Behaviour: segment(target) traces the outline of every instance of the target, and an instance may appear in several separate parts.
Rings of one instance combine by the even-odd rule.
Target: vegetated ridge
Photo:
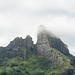
[[[27,37],[25,39],[17,37],[12,41],[7,45],[9,46],[4,47],[0,47],[0,75],[75,75],[75,57],[70,54],[67,45],[62,42],[61,39],[55,36],[44,28],[42,25],[39,29],[39,31],[37,35],[37,42],[38,43],[34,44],[31,36],[27,35]]]

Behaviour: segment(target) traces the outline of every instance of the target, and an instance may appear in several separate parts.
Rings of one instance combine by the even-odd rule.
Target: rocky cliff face
[[[42,35],[43,33],[46,37],[50,46],[51,47],[56,49],[63,53],[63,54],[68,55],[69,53],[69,51],[67,45],[62,42],[60,38],[57,37],[53,34],[47,30],[46,29],[44,26],[40,26],[39,29],[39,33]],[[38,35],[38,37],[39,37],[39,36]],[[43,36],[41,36],[41,37],[42,37]]]
[[[51,49],[50,48],[49,42],[45,33],[42,32],[38,34],[37,37],[37,51],[41,52],[39,53],[46,55],[44,54],[48,55],[48,53],[49,53]]]
[[[21,46],[23,46],[27,49],[33,51],[33,46],[34,48],[33,42],[31,36],[28,35],[24,41],[23,39],[23,45]]]
[[[17,37],[12,41],[10,42],[8,46],[4,48],[5,47],[0,47],[0,58],[7,59],[12,58],[17,56],[24,57],[22,58],[26,59],[26,50],[32,51],[33,49],[33,42],[31,37],[29,36],[28,36],[24,39]]]
[[[64,62],[69,62],[70,63],[70,60],[65,59],[64,57],[62,58],[61,53],[58,51],[56,49],[58,49],[58,47],[56,43],[58,43],[58,42],[60,43],[60,44],[57,44],[60,45],[61,43],[59,42],[60,40],[59,41],[57,39],[54,39],[55,41],[50,40],[52,36],[54,38],[55,37],[56,38],[55,36],[51,35],[45,30],[43,28],[41,28],[41,31],[39,31],[38,35],[37,35],[37,50],[41,55],[44,55],[44,56],[49,58],[51,63],[58,62],[58,63],[63,64]],[[61,51],[63,51],[61,47]],[[54,46],[54,45],[56,45],[56,46]],[[57,48],[55,48],[55,47],[57,47]],[[57,42],[56,42],[57,41]],[[55,44],[54,43],[55,43]],[[54,45],[53,45],[54,44]],[[54,46],[54,47],[53,47]],[[63,46],[64,47],[64,46]],[[55,48],[55,49],[54,48]],[[65,50],[64,51],[65,51]]]
[[[18,37],[16,38],[12,41],[10,43],[7,47],[9,48],[13,48],[13,50],[18,50],[19,47],[24,47],[29,50],[32,50],[33,48],[33,43],[32,39],[28,34],[27,37],[24,39]]]
[[[64,44],[61,40],[45,29],[43,28],[45,27],[41,27],[41,28],[37,36],[37,43],[35,44],[33,44],[32,37],[31,37],[28,35],[25,39],[17,37],[18,38],[16,38],[12,41],[11,41],[7,47],[0,47],[0,66],[3,66],[0,68],[1,72],[0,70],[0,75],[11,75],[11,72],[15,74],[12,75],[19,75],[17,74],[26,75],[73,75],[74,71],[73,65],[74,65],[75,58],[71,55],[69,53],[69,49],[68,51],[67,45]],[[68,56],[69,54],[69,58]]]
[[[51,47],[56,49],[63,53],[63,54],[68,55],[69,53],[69,51],[67,45],[62,42],[60,38],[50,36],[48,33],[47,36],[49,43]]]

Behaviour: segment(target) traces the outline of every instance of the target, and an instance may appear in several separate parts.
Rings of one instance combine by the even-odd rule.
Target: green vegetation
[[[39,38],[40,39],[39,42],[37,40],[37,44],[33,44],[32,38],[29,36],[28,36],[24,39],[18,37],[16,38],[12,41],[10,43],[7,47],[0,47],[0,75],[75,75],[74,71],[75,67],[75,57],[70,54],[68,49],[66,45],[58,38],[50,36],[50,34],[44,35],[46,34],[45,31],[42,35],[42,32]],[[47,35],[47,39],[46,37]]]
[[[50,62],[50,58],[40,55],[39,56],[33,52],[32,51],[28,51],[27,49],[27,57],[26,61],[23,57],[16,56],[18,57],[14,57],[10,59],[8,59],[3,62],[1,67],[0,68],[0,75],[60,75],[62,73],[66,73],[66,70],[69,69],[73,69],[73,68],[70,64],[69,62],[65,62],[64,60],[64,64],[58,64],[57,62],[53,63]],[[68,58],[69,57],[64,56],[61,52],[59,52],[60,56],[64,58],[64,57],[70,61]],[[22,48],[25,52],[26,50],[25,48]],[[70,74],[65,74],[68,75]]]

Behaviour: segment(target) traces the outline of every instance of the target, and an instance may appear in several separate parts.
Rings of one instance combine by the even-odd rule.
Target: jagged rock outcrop
[[[45,33],[42,32],[38,34],[37,39],[37,51],[41,52],[41,54],[43,54],[46,55],[44,54],[49,55],[48,53],[50,52],[50,47],[47,37]]]
[[[37,38],[38,39],[37,42],[37,51],[42,55],[51,59],[50,60],[51,63],[58,62],[61,64],[65,63],[64,62],[63,59],[66,60],[65,58],[62,59],[59,52],[58,52],[50,47],[50,46],[46,33],[41,31],[41,32],[38,33]],[[68,60],[68,62],[69,62],[69,61]]]
[[[56,63],[60,65],[62,64],[62,65],[65,65],[65,63],[70,65],[70,59],[66,57],[68,53],[69,54],[69,51],[67,47],[59,38],[55,37],[53,34],[49,33],[46,29],[44,29],[44,27],[40,29],[40,30],[37,36],[37,51],[38,51],[39,55],[45,56],[47,58],[49,59],[45,61],[47,64]],[[73,69],[70,67],[69,68],[65,69],[66,71],[61,74],[58,75],[68,75],[68,73],[71,75],[73,74]],[[56,75],[56,74],[52,74],[52,75]],[[64,55],[64,54],[66,54]],[[68,72],[68,71],[70,71]],[[63,54],[62,53],[63,53]],[[65,56],[66,55],[66,56]]]
[[[0,47],[0,66],[3,66],[0,69],[1,69],[0,74],[1,75],[5,75],[3,74],[10,75],[11,75],[11,71],[13,73],[14,71],[14,74],[12,75],[19,75],[17,74],[26,75],[73,75],[74,71],[73,64],[74,66],[75,57],[73,57],[73,56],[69,54],[69,49],[68,51],[67,45],[66,45],[58,38],[54,35],[48,31],[42,26],[41,27],[38,33],[37,38],[37,43],[35,44],[33,44],[32,37],[28,35],[25,39],[17,37],[12,41],[11,41],[7,47]]]
[[[23,41],[22,47],[23,46],[27,49],[33,51],[33,47],[34,47],[32,39],[32,37],[28,35]]]
[[[56,37],[52,37],[51,35],[47,34],[47,36],[49,43],[51,47],[56,49],[63,53],[63,54],[68,55],[69,53],[69,51],[67,45],[62,42],[61,39],[60,39]]]
[[[0,47],[0,58],[7,59],[18,56],[23,57],[25,60],[26,58],[26,50],[28,50],[32,51],[34,46],[33,47],[33,42],[31,37],[29,35],[24,39],[17,37],[12,41],[11,41],[7,47]]]
[[[55,42],[51,42],[50,44],[49,36],[55,37],[54,36],[49,34],[45,29],[41,28],[41,29],[38,34],[37,37],[37,50],[40,54],[45,56],[49,58],[50,60],[50,62],[54,63],[55,62],[59,62],[57,63],[63,64],[65,60],[66,61],[69,62],[71,61],[69,61],[63,57],[64,58],[61,57],[60,52],[55,49],[51,48],[53,47],[49,45],[52,45],[52,43],[57,43]],[[60,43],[60,42],[59,41],[59,43]],[[63,61],[63,60],[64,60],[64,61]]]
[[[7,47],[7,49],[12,50],[18,51],[20,48],[21,46],[22,48],[22,43],[23,39],[18,37],[17,37],[12,41],[11,41]]]
[[[60,38],[57,37],[53,34],[47,30],[46,29],[45,27],[41,25],[39,28],[39,32],[41,33],[41,32],[45,34],[50,46],[51,47],[56,49],[63,53],[63,54],[68,55],[69,53],[69,51],[67,45],[62,42]]]
[[[10,43],[7,47],[9,48],[13,48],[13,50],[17,50],[21,47],[24,47],[29,50],[33,50],[33,43],[32,39],[29,35],[24,39],[18,37],[16,38],[12,41]]]

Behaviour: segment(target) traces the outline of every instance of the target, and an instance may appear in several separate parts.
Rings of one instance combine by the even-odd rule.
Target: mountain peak
[[[40,25],[38,28],[38,34],[41,33],[43,33],[52,37],[57,37],[51,32],[49,32],[51,31],[47,29],[44,25]]]
[[[49,31],[45,26],[41,25],[40,24],[37,36],[37,41],[39,41],[39,39],[42,40],[46,38],[50,46],[51,47],[56,49],[65,54],[69,54],[69,51],[66,44],[63,43],[62,40]]]
[[[71,56],[67,47],[62,41],[49,31],[48,31],[46,27],[42,25],[39,26],[39,31],[38,31],[39,33],[37,35],[37,42],[38,43],[34,44],[31,36],[29,35],[27,35],[25,39],[23,39],[18,37],[16,38],[12,41],[10,43],[7,47],[3,48],[4,47],[0,47],[0,71],[1,69],[0,74],[1,75],[12,75],[10,74],[17,75],[19,74],[24,75],[73,75],[74,71],[74,70],[73,66],[75,66],[74,63],[75,65],[75,59],[72,55]]]

